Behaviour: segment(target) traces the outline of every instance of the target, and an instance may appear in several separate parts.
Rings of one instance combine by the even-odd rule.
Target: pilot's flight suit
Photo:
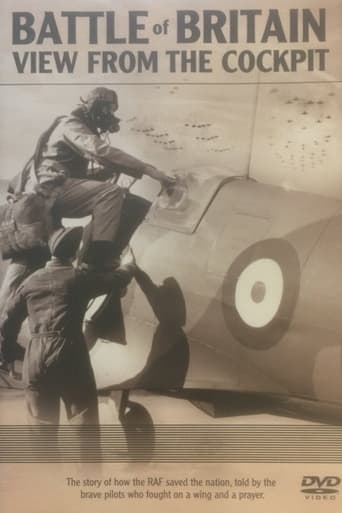
[[[77,270],[57,259],[51,259],[45,267],[35,272],[22,283],[10,304],[0,327],[0,342],[8,347],[16,340],[22,321],[28,316],[31,338],[25,353],[23,376],[26,388],[26,399],[30,424],[57,424],[59,419],[59,403],[61,398],[65,404],[68,420],[81,425],[98,423],[98,409],[95,383],[88,352],[82,332],[82,321],[90,298],[110,291],[115,287],[123,287],[131,278],[131,266],[123,266],[109,273],[87,272]]]
[[[115,172],[122,172],[136,178],[140,178],[144,173],[147,164],[117,148],[112,147],[97,134],[96,129],[91,127],[88,119],[80,108],[70,115],[58,118],[49,130],[41,138],[37,145],[36,156],[37,165],[35,170],[31,166],[23,180],[23,185],[25,190],[33,189],[36,181],[54,189],[57,197],[54,203],[54,212],[59,216],[77,218],[93,214],[92,240],[109,241],[114,240],[120,217],[120,212],[122,200],[122,190],[117,185],[92,179],[88,169],[89,161],[94,160],[101,164],[110,168],[114,176]]]

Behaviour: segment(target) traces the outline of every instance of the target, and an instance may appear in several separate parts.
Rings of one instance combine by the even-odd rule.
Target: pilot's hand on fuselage
[[[178,182],[177,178],[172,176],[168,176],[165,178],[167,178],[162,184],[162,191],[165,191],[168,196],[171,196],[173,193]]]

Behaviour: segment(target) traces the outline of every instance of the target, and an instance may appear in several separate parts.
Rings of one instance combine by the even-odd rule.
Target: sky
[[[215,9],[229,16],[229,9],[236,8],[236,2],[219,0],[212,2],[186,0],[180,4],[174,0],[156,8],[155,3],[145,0],[116,1],[114,5],[105,0],[93,1],[73,0],[73,10],[114,11],[122,37],[128,33],[128,11],[143,10],[148,13],[142,35],[148,36],[149,45],[104,45],[103,32],[99,31],[99,45],[88,45],[88,27],[83,19],[77,27],[77,45],[68,45],[65,18],[60,16],[61,11],[70,9],[69,2],[62,1],[58,6],[50,0],[32,3],[22,0],[4,0],[2,10],[0,37],[2,60],[0,71],[0,107],[2,114],[0,122],[0,152],[2,159],[1,178],[9,179],[19,171],[33,152],[37,139],[58,115],[69,113],[94,85],[107,85],[115,89],[119,96],[119,116],[122,120],[120,133],[111,137],[112,144],[169,172],[204,167],[229,175],[247,175],[263,182],[275,184],[288,189],[300,190],[342,198],[342,176],[340,170],[338,146],[341,132],[342,108],[341,82],[342,72],[340,20],[342,16],[342,2],[338,0],[305,0],[300,7],[310,9],[317,15],[319,7],[327,10],[326,42],[290,43],[246,45],[244,24],[240,26],[240,42],[234,46],[225,43],[176,45],[176,9],[190,9],[198,11],[202,33],[203,10]],[[263,49],[281,50],[327,48],[329,52],[325,71],[306,72],[303,67],[295,73],[262,73],[254,70],[250,73],[226,73],[221,66],[222,55],[231,49],[240,53],[247,48],[256,55]],[[158,51],[158,73],[87,73],[85,64],[88,51],[133,52]],[[41,44],[11,45],[12,12],[31,11],[35,17],[34,28],[38,35],[43,19],[43,11],[54,12],[63,43],[53,46],[48,39]],[[79,51],[79,58],[75,73],[17,73],[12,52],[16,50],[22,59],[25,53],[47,51]],[[188,51],[211,51],[212,73],[186,72],[170,73],[164,51],[184,48]],[[278,9],[285,28],[289,8],[298,9],[298,3],[275,0],[271,6],[267,0],[246,0],[240,8],[262,8],[263,14],[257,22],[256,39],[260,36],[269,8]],[[168,35],[156,36],[151,27],[165,20],[169,21]]]

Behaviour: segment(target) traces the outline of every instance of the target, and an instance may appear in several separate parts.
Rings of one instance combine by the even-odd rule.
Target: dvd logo
[[[336,476],[326,476],[322,478],[318,476],[304,476],[301,484],[302,488],[301,493],[323,495],[328,494],[332,495],[333,494],[339,493],[339,490],[335,488],[341,483],[341,479]]]

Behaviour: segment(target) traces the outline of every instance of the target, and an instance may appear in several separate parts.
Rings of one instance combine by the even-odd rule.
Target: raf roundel
[[[284,286],[284,278],[281,268],[277,262],[269,258],[261,258],[248,265],[242,272],[237,280],[235,292],[235,306],[242,320],[248,325],[252,327],[259,328],[267,325],[274,318],[278,311],[283,296]]]
[[[251,246],[238,256],[229,269],[223,284],[223,313],[227,326],[236,339],[245,346],[256,349],[266,349],[277,343],[286,332],[291,321],[298,297],[300,280],[300,266],[297,253],[289,242],[283,239],[269,239],[257,243]]]

